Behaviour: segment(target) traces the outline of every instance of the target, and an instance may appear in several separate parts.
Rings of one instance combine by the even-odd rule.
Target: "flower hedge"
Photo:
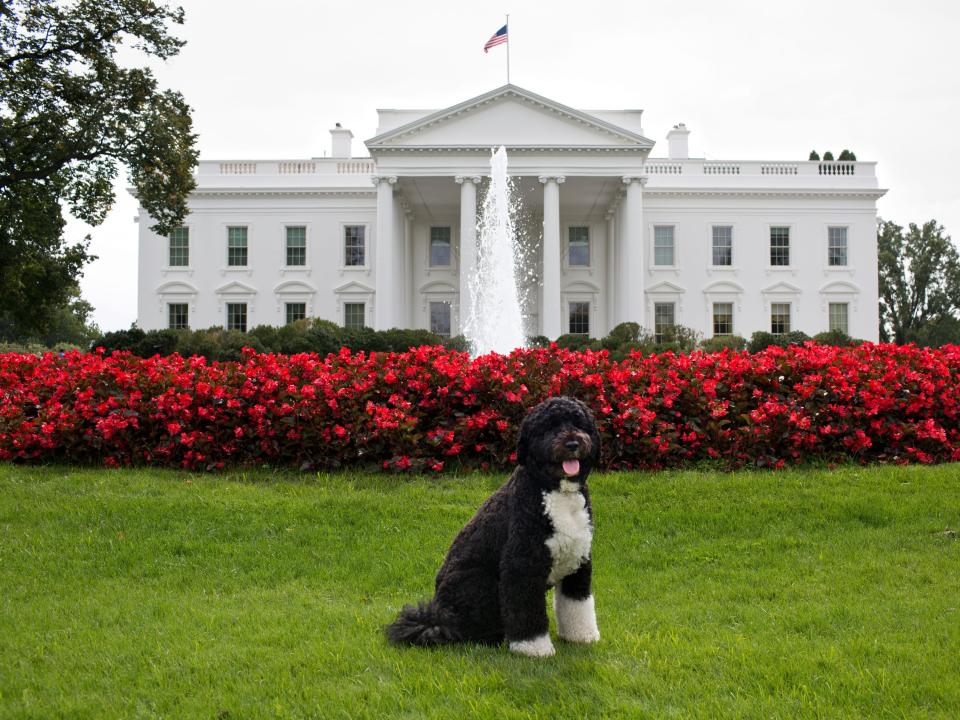
[[[0,460],[128,465],[145,464],[201,469],[263,464],[315,469],[369,464],[396,470],[440,470],[458,466],[505,467],[513,463],[516,432],[527,410],[551,394],[576,395],[593,408],[603,439],[603,466],[610,468],[663,468],[716,459],[731,465],[778,466],[812,458],[924,463],[960,460],[960,346],[937,349],[867,344],[851,349],[809,344],[751,354],[735,352],[643,355],[636,353],[619,362],[602,352],[573,352],[554,347],[478,357],[438,347],[422,347],[403,353],[359,353],[280,355],[245,352],[241,362],[210,363],[199,357],[140,358],[129,354],[0,355]]]

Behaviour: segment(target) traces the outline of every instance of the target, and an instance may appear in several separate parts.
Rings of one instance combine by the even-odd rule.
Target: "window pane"
[[[675,264],[674,226],[655,226],[654,231],[654,265],[662,265],[671,266]]]
[[[286,323],[289,324],[306,318],[306,303],[286,303]]]
[[[430,248],[430,267],[449,267],[451,264],[451,232],[450,227],[431,227]]]
[[[733,332],[733,303],[713,303],[713,335],[731,335]]]
[[[663,342],[664,336],[675,324],[675,303],[655,303],[654,310],[654,333],[656,342]]]
[[[847,266],[847,227],[830,227],[828,230],[828,264],[831,266]]]
[[[590,262],[589,245],[589,228],[585,226],[569,227],[568,244],[568,265],[572,267],[588,267]]]
[[[728,266],[732,265],[732,226],[713,226],[712,231],[712,261],[714,266]]]
[[[188,304],[184,303],[170,303],[168,306],[168,327],[171,329],[188,329]]]
[[[445,337],[449,337],[451,333],[451,306],[448,302],[430,302],[429,310],[430,312],[430,331],[438,335]]]
[[[770,227],[770,262],[771,266],[790,266],[790,227]]]
[[[246,332],[247,326],[247,303],[227,303],[227,330],[238,330],[242,332]]]
[[[830,303],[828,314],[829,331],[839,331],[849,335],[848,310],[848,303]]]
[[[286,228],[286,264],[289,266],[306,266],[306,228],[302,226],[292,226]]]
[[[365,303],[344,303],[344,327],[351,329],[358,329],[365,326]]]
[[[246,266],[248,261],[248,242],[247,227],[228,227],[228,266]]]
[[[583,334],[590,335],[589,312],[589,302],[569,302],[569,332],[573,334]]]
[[[790,303],[771,303],[771,333],[776,334],[785,334],[791,332],[790,323]]]
[[[169,266],[174,267],[184,267],[189,265],[189,229],[185,227],[173,229],[169,237]]]
[[[345,226],[344,230],[345,246],[344,262],[346,266],[365,266],[365,226]]]

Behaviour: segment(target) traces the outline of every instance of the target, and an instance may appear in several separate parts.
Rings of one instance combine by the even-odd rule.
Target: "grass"
[[[558,643],[557,657],[532,661],[501,649],[459,647],[430,651],[390,648],[380,632],[402,604],[427,595],[448,543],[502,476],[405,479],[357,474],[302,476],[259,473],[205,476],[150,470],[117,471],[0,466],[0,718],[600,718],[841,717],[907,718],[960,717],[960,539],[960,466],[731,473],[693,472],[597,475],[591,480],[596,511],[595,576],[601,643],[585,647]]]

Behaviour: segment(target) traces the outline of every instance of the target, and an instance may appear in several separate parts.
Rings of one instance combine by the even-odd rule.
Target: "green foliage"
[[[665,329],[659,342],[655,343],[657,352],[672,351],[676,353],[687,353],[691,352],[698,347],[702,339],[702,334],[691,328],[681,325],[674,325]]]
[[[833,330],[819,333],[813,336],[812,340],[818,344],[823,345],[839,347],[849,347],[859,345],[862,341],[854,338],[839,330]]]
[[[550,346],[551,342],[547,336],[541,335],[538,335],[527,338],[526,346],[532,348],[546,348]]]
[[[839,154],[838,161],[856,161],[857,159],[855,154],[849,150],[845,149]]]
[[[704,352],[713,353],[728,349],[732,351],[741,351],[747,348],[747,341],[742,337],[738,335],[729,335],[725,336],[715,336],[701,341],[700,347]]]
[[[638,323],[632,322],[622,322],[612,329],[607,337],[619,344],[631,342],[636,342],[640,339],[641,331],[641,327]]]
[[[828,162],[830,161],[834,161],[834,157],[831,151],[826,151],[823,156],[823,160]]]
[[[580,350],[584,349],[591,344],[592,340],[587,335],[570,333],[562,335],[557,338],[556,343],[559,347],[572,350]]]
[[[907,340],[923,347],[939,347],[947,344],[960,345],[960,320],[951,315],[945,315],[930,320],[907,333]]]
[[[85,264],[94,258],[87,253],[88,239],[70,244],[62,236],[64,225],[61,207],[65,204],[75,216],[93,225],[101,223],[115,200],[113,186],[119,163],[126,166],[140,203],[158,223],[153,228],[163,235],[181,223],[187,211],[186,198],[195,185],[193,171],[197,157],[189,110],[179,93],[159,90],[151,69],[126,65],[135,56],[125,53],[123,66],[117,58],[121,44],[140,52],[142,58],[166,59],[176,54],[184,43],[168,34],[168,24],[182,24],[184,11],[153,0],[77,0],[69,4],[52,0],[7,0],[0,8],[0,276],[0,321],[7,323],[17,337],[39,337],[51,331],[59,311],[70,306],[76,282]]]
[[[960,309],[960,256],[950,237],[934,219],[919,227],[911,222],[907,230],[889,221],[879,223],[877,240],[878,245],[880,332],[881,339],[902,344],[924,338],[924,342],[943,336],[950,337],[950,318],[955,318]],[[928,330],[923,329],[931,322],[934,326]]]
[[[818,154],[816,150],[812,150],[809,155],[808,160],[811,161],[820,161],[821,159],[820,155]]]

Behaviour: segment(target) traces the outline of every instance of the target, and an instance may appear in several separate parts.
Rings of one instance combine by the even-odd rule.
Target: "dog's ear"
[[[597,425],[592,412],[588,406],[580,400],[576,400],[584,419],[585,429],[587,429],[590,436],[592,449],[591,456],[594,463],[599,462],[601,451],[601,441]]]
[[[518,465],[527,465],[530,448],[530,425],[529,415],[524,420],[521,425],[516,447],[517,461]]]

